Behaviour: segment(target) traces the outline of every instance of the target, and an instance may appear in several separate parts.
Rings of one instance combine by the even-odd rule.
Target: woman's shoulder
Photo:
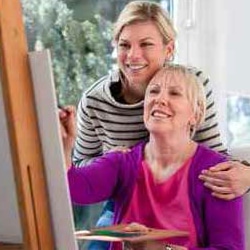
[[[209,148],[207,146],[200,144],[199,143],[195,154],[193,158],[193,164],[197,165],[196,166],[196,168],[202,169],[206,169],[212,166],[221,162],[224,162],[228,160],[227,156]]]
[[[97,94],[101,94],[102,91],[105,85],[107,85],[110,81],[110,75],[106,75],[104,76],[99,79],[89,87],[83,92],[83,96],[89,97],[90,96],[96,96]]]
[[[120,160],[124,162],[125,165],[133,165],[136,163],[142,162],[144,153],[144,148],[146,144],[146,140],[142,140],[137,143],[129,148],[126,152],[115,152],[115,157],[119,158]]]
[[[205,93],[207,94],[212,88],[211,83],[209,77],[205,72],[204,74],[204,71],[198,68],[192,66],[188,66],[188,70],[193,74],[195,75],[198,82],[203,85]]]
[[[129,148],[127,150],[123,150],[111,151],[106,153],[100,157],[98,158],[97,156],[97,160],[101,158],[102,159],[113,161],[120,161],[118,162],[122,165],[127,165],[131,164],[134,165],[135,161],[141,161],[143,160],[143,156],[144,148],[146,144],[146,141],[142,140]]]
[[[111,73],[106,75],[102,77],[85,90],[83,93],[80,101],[81,105],[85,106],[89,104],[91,104],[91,106],[100,105],[103,103],[110,103],[110,85],[119,79],[116,71],[112,71]]]
[[[196,151],[194,155],[190,166],[189,173],[190,182],[192,189],[192,190],[196,190],[195,192],[197,192],[197,190],[204,190],[204,186],[202,182],[200,181],[199,176],[200,175],[202,170],[208,169],[213,166],[214,166],[219,163],[227,161],[227,156],[226,156],[211,149],[199,143]]]
[[[188,70],[193,74],[202,82],[204,82],[204,80],[208,80],[208,76],[204,73],[204,71],[196,67],[192,66],[187,66]]]
[[[108,87],[112,84],[110,83],[118,82],[119,80],[119,74],[117,70],[112,70],[112,71],[105,75],[100,78],[90,86],[83,92],[83,95],[88,96],[94,96],[97,94],[102,94],[103,90],[107,87],[106,86]]]

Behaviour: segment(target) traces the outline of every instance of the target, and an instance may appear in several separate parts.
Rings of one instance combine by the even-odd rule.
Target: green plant
[[[112,63],[110,42],[111,40],[112,26],[110,22],[102,18],[98,15],[95,15],[92,20],[81,22],[74,20],[72,11],[68,9],[66,4],[59,0],[22,0],[24,17],[28,40],[30,50],[38,50],[42,48],[47,48],[51,50],[54,75],[58,100],[62,104],[77,104],[84,89],[91,85],[100,77],[108,73]]]

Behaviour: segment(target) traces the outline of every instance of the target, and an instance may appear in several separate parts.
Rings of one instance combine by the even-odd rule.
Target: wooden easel
[[[8,129],[9,139],[11,146],[11,152],[14,169],[15,180],[23,235],[23,244],[18,246],[12,245],[0,244],[0,250],[9,249],[41,250],[42,249],[51,250],[55,249],[53,234],[48,201],[48,197],[45,180],[44,167],[41,150],[33,92],[28,59],[28,49],[22,17],[21,5],[19,0],[0,0],[0,65],[4,104],[8,123]]]

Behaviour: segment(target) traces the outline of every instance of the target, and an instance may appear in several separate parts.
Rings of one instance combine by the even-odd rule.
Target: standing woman
[[[148,133],[143,122],[143,102],[146,88],[149,82],[156,72],[171,60],[174,54],[176,34],[172,24],[167,14],[158,4],[148,1],[134,1],[127,4],[119,16],[114,29],[114,45],[116,45],[118,70],[100,79],[84,93],[79,104],[77,112],[77,135],[73,155],[73,163],[77,166],[83,166],[94,158],[101,156],[104,153],[116,149],[127,148],[133,145],[139,141],[148,137]],[[221,141],[216,114],[212,89],[209,81],[200,70],[191,69],[198,79],[197,79],[204,87],[206,98],[206,117],[203,123],[197,129],[194,138],[195,142],[200,142],[215,150],[221,152],[225,151]],[[238,196],[244,193],[250,185],[250,178],[249,169],[241,164],[241,173],[249,173],[241,175],[246,179],[240,179],[237,183],[242,182],[236,189],[232,189],[232,184],[237,178],[227,181],[216,181],[212,178],[201,177],[209,183],[212,189],[218,185],[220,189],[215,189],[215,195],[221,192],[228,195],[233,193],[233,197]],[[231,166],[230,163],[222,163],[219,168]],[[224,184],[226,186],[222,191],[221,188]],[[228,171],[222,171],[225,175]]]
[[[114,37],[113,41],[117,51],[117,58],[118,70],[112,71],[111,74],[102,78],[90,87],[83,95],[79,104],[77,114],[77,124],[78,132],[75,145],[73,159],[74,164],[78,166],[82,166],[91,159],[111,150],[115,147],[129,147],[142,139],[144,139],[149,135],[144,126],[142,117],[143,111],[143,101],[146,88],[150,80],[157,70],[161,68],[173,58],[175,47],[176,34],[172,24],[166,12],[157,4],[153,2],[143,1],[135,1],[129,3],[123,10],[117,20],[114,31]],[[213,95],[209,80],[203,76],[202,72],[193,70],[200,82],[205,87],[207,106],[207,116],[204,122],[196,133],[195,139],[218,151],[223,151],[226,149],[222,145],[217,121]]]
[[[117,58],[118,70],[113,71],[108,75],[100,79],[84,93],[78,106],[77,115],[77,125],[78,131],[73,154],[73,161],[76,166],[83,166],[93,159],[114,148],[129,147],[142,139],[146,138],[148,134],[143,123],[142,115],[143,111],[143,101],[146,87],[149,81],[157,70],[162,67],[174,57],[176,33],[170,20],[167,13],[156,3],[148,1],[134,1],[127,4],[120,14],[116,23],[114,31],[114,37],[113,41],[117,51]],[[250,168],[235,162],[225,163],[213,168],[213,171],[206,171],[207,177],[202,175],[202,180],[206,181],[206,185],[214,191],[214,195],[224,199],[231,199],[239,196],[245,193],[250,186]],[[206,98],[206,118],[195,133],[194,140],[203,144],[219,152],[226,152],[225,148],[222,143],[219,130],[212,88],[210,81],[200,70],[191,69],[204,87]]]

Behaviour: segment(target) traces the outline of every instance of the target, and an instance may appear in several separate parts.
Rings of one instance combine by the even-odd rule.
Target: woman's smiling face
[[[143,22],[138,22],[126,26],[122,29],[121,33],[117,42],[117,57],[118,65],[120,69],[124,75],[128,83],[128,87],[138,93],[138,95],[144,96],[146,88],[153,75],[163,66],[166,59],[172,55],[172,50],[173,50],[171,42],[166,45],[163,41],[163,37],[155,24],[151,21],[147,21]]]
[[[188,97],[188,93],[186,80],[183,75],[183,74],[172,71],[162,73],[162,70],[154,77],[148,86],[145,96],[144,111],[144,121],[146,126],[150,133],[163,133],[162,135],[169,133],[184,133],[189,136],[190,134],[190,125],[194,125],[196,121],[195,116],[192,105]]]

